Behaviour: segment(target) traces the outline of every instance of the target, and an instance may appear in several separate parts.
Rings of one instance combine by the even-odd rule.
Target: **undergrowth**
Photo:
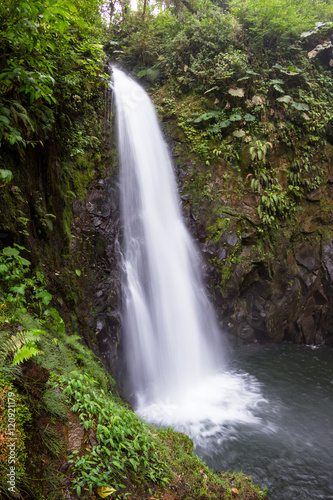
[[[9,498],[7,479],[10,436],[7,425],[8,417],[6,402],[7,394],[14,394],[16,405],[16,495],[27,494],[38,500],[46,498],[63,500],[73,492],[82,499],[105,497],[124,499],[166,498],[205,499],[229,498],[233,495],[232,487],[236,487],[240,498],[262,498],[264,493],[241,475],[247,492],[242,496],[241,483],[215,474],[194,454],[191,439],[170,429],[158,429],[143,422],[118,395],[113,380],[91,351],[82,342],[79,336],[67,334],[65,323],[53,303],[53,296],[48,292],[46,278],[39,272],[34,272],[24,247],[16,245],[0,251],[0,295],[1,299],[0,362],[0,389],[1,411],[0,440],[2,445],[0,455],[0,486]],[[81,441],[68,451],[64,428],[74,424],[82,436]],[[63,477],[60,465],[67,461],[70,467]]]
[[[82,425],[85,430],[93,429],[96,434],[97,445],[88,448],[83,455],[78,451],[74,452],[70,461],[75,478],[73,484],[79,496],[85,489],[92,493],[94,488],[112,488],[117,498],[125,498],[130,494],[127,488],[135,483],[137,488],[150,488],[154,485],[164,486],[170,482],[171,475],[164,456],[158,448],[151,429],[139,419],[136,415],[117,400],[112,398],[99,388],[97,382],[85,375],[73,371],[67,380],[62,377],[62,381],[67,383],[64,393],[69,396],[74,403],[70,410],[79,413]]]

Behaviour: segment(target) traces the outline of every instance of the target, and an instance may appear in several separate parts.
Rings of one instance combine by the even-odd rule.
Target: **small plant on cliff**
[[[254,140],[250,145],[249,151],[251,156],[252,161],[262,161],[264,164],[266,161],[266,157],[268,150],[269,147],[272,148],[272,144],[269,142],[258,140]]]
[[[170,473],[165,462],[165,458],[157,450],[154,437],[149,428],[137,417],[133,413],[103,391],[92,378],[74,371],[68,379],[62,379],[67,385],[64,391],[74,403],[72,411],[78,412],[83,428],[87,431],[91,429],[96,435],[96,445],[87,447],[86,454],[80,455],[77,451],[70,460],[74,477],[73,484],[78,495],[85,489],[92,493],[93,488],[105,489],[109,488],[118,494],[118,498],[125,498],[128,494],[126,490],[129,482],[136,483],[147,489],[153,485],[165,486],[170,481]]]
[[[258,213],[260,218],[264,224],[270,225],[279,220],[277,219],[284,219],[291,214],[294,209],[295,204],[282,189],[279,185],[275,185],[273,189],[267,190],[262,193],[261,199],[261,203],[258,207]]]

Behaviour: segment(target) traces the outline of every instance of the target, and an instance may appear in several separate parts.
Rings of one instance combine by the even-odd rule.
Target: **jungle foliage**
[[[94,1],[86,5],[79,0],[75,2],[51,0],[44,2],[38,1],[6,0],[0,4],[1,29],[0,34],[0,143],[8,143],[12,145],[33,145],[37,142],[42,142],[48,137],[59,113],[70,116],[73,112],[72,103],[83,100],[87,92],[92,91],[91,86],[97,83],[97,76],[102,70],[103,53],[101,43],[101,20],[99,14],[99,1]]]
[[[206,164],[207,174],[213,177],[210,199],[215,194],[215,209],[222,208],[219,200],[221,187],[226,184],[217,172],[223,170],[226,177],[233,177],[233,190],[258,195],[257,215],[264,227],[275,227],[279,222],[292,217],[301,199],[320,186],[325,179],[325,157],[324,146],[331,136],[333,83],[332,79],[333,59],[332,51],[333,9],[331,3],[324,1],[249,0],[245,2],[234,0],[224,3],[195,0],[189,10],[184,3],[163,8],[158,4],[143,16],[141,10],[128,12],[120,21],[115,18],[109,29],[110,42],[108,48],[113,57],[148,84],[162,119],[176,121],[177,127],[176,140],[187,143],[192,156]],[[283,157],[283,165],[277,169],[273,159]],[[202,199],[208,198],[204,182],[201,187]],[[189,183],[199,176],[194,172]]]
[[[106,86],[104,71],[105,57],[102,42],[104,27],[100,13],[100,2],[96,0],[86,5],[79,0],[74,2],[5,0],[0,6],[0,227],[12,240],[38,252],[40,247],[34,240],[45,241],[51,238],[64,242],[61,249],[64,253],[71,237],[70,228],[72,214],[71,201],[84,196],[89,182],[103,166],[101,160],[105,106],[104,97]]]

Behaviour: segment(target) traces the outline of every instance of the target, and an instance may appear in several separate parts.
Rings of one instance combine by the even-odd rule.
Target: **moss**
[[[194,498],[199,500],[214,499],[220,499],[233,497],[232,487],[237,493],[237,498],[242,499],[256,499],[263,498],[267,495],[260,488],[252,483],[252,479],[241,473],[221,472],[215,473],[205,465],[205,464],[197,455],[193,454],[193,444],[189,437],[181,433],[173,431],[172,429],[163,429],[158,432],[159,436],[167,446],[171,467],[177,475],[177,482],[176,489],[172,484],[172,490],[177,489],[178,497],[185,500]]]
[[[209,232],[208,240],[211,239],[216,242],[218,242],[221,237],[226,230],[230,225],[230,218],[218,218],[212,225],[207,227],[207,228]]]
[[[17,388],[11,383],[0,380],[0,439],[1,445],[0,450],[0,487],[3,492],[14,491],[9,489],[13,486],[9,481],[8,474],[12,474],[14,485],[21,484],[26,472],[27,448],[26,440],[27,434],[27,426],[31,420],[31,414],[22,397],[18,392]]]

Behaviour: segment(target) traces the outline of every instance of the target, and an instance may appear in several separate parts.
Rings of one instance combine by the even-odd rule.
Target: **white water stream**
[[[134,401],[135,411],[145,419],[158,425],[169,425],[190,435],[198,445],[221,434],[225,428],[238,423],[258,424],[258,419],[252,410],[261,398],[260,387],[255,378],[245,374],[233,373],[225,370],[225,356],[221,340],[222,334],[216,322],[214,313],[206,295],[200,274],[200,258],[182,219],[173,169],[169,154],[161,133],[154,107],[145,91],[132,79],[117,68],[113,68],[113,87],[118,127],[118,143],[120,162],[120,184],[123,233],[122,249],[123,283],[123,322],[125,334],[125,347],[131,397]]]

